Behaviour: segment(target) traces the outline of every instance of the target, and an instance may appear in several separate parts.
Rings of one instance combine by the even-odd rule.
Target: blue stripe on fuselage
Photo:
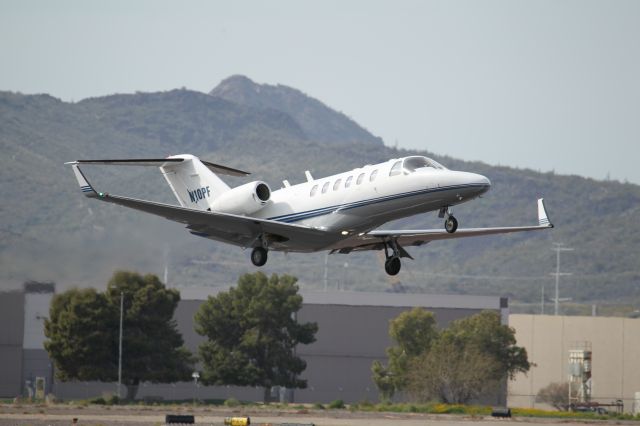
[[[351,209],[407,197],[450,190],[471,188],[474,187],[485,187],[485,184],[468,184],[464,185],[459,185],[428,189],[424,189],[386,196],[327,207],[307,211],[272,217],[267,219],[289,223],[324,215],[329,214],[335,211]]]

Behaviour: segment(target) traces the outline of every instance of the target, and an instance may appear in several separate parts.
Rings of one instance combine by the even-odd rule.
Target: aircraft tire
[[[262,247],[256,247],[252,250],[251,255],[251,260],[254,265],[258,267],[262,266],[267,263],[268,254],[267,250]]]
[[[394,276],[398,274],[401,268],[401,263],[400,258],[396,257],[392,257],[385,261],[385,270],[388,275]]]
[[[445,230],[449,233],[455,233],[458,227],[458,223],[457,219],[453,216],[450,216],[446,219],[445,224]]]

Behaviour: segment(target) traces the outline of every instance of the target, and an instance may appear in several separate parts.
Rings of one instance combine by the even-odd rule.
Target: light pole
[[[192,373],[192,377],[194,380],[194,391],[193,402],[194,408],[196,404],[197,388],[198,380],[200,376],[198,372],[197,371]]]
[[[121,290],[120,294],[121,298],[120,299],[120,311],[119,334],[119,349],[118,372],[118,388],[117,392],[118,400],[122,399],[121,398],[121,390],[122,368],[122,346],[123,324],[123,293]]]

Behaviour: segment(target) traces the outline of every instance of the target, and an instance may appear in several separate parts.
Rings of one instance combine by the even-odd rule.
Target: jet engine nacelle
[[[264,207],[270,199],[271,191],[269,187],[265,182],[259,181],[255,181],[234,188],[225,192],[214,199],[211,205],[212,210],[230,214],[243,215],[249,215],[254,213]]]

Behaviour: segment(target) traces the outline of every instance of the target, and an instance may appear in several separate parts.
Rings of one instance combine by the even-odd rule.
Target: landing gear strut
[[[389,256],[386,243],[384,244],[385,258],[386,256],[385,266],[385,270],[388,275],[394,276],[398,274],[401,268],[400,254],[395,240],[393,240],[389,242],[390,247],[391,245],[392,252],[391,256]]]
[[[262,247],[254,247],[251,253],[251,260],[254,265],[260,267],[267,263],[268,253],[266,249]]]

